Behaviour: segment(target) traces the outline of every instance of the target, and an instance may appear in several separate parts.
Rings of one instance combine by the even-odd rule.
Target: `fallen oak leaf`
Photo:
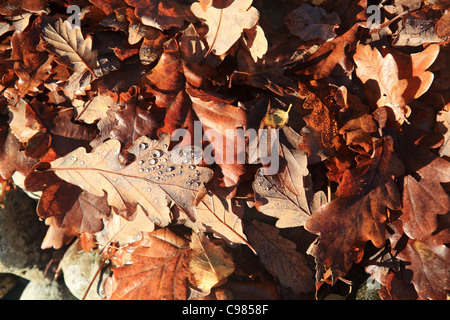
[[[447,214],[450,210],[450,198],[442,184],[450,182],[450,163],[445,159],[423,150],[419,154],[411,150],[407,150],[415,155],[406,162],[408,168],[412,163],[417,169],[413,174],[405,176],[403,186],[403,203],[402,214],[400,218],[403,222],[403,229],[407,236],[418,241],[423,241],[427,239],[437,230],[438,222],[438,217]]]
[[[303,71],[299,69],[298,73],[303,73],[306,75],[313,75],[315,79],[322,79],[327,77],[334,72],[341,74],[343,72],[348,75],[353,71],[354,66],[347,54],[355,45],[359,39],[358,34],[360,27],[358,23],[352,26],[348,31],[332,40],[321,45],[319,49],[307,60],[310,61],[315,61],[319,60],[319,62],[314,64]],[[338,70],[339,67],[342,70]]]
[[[106,201],[106,196],[98,197],[80,189],[79,187],[68,183],[60,179],[52,172],[43,170],[49,167],[49,163],[39,162],[26,177],[24,183],[25,189],[31,192],[42,191],[36,211],[39,217],[46,220],[52,216],[52,224],[59,228],[64,228],[72,230],[78,234],[85,233],[94,233],[100,231],[103,226],[102,219],[107,217],[111,210]]]
[[[18,171],[26,175],[37,162],[37,160],[31,158],[26,155],[22,149],[23,147],[19,140],[17,138],[11,131],[11,129],[3,125],[0,129],[0,178],[7,179],[11,178],[16,171]]]
[[[284,19],[285,22],[291,34],[299,37],[304,41],[319,39],[325,42],[334,39],[336,36],[334,30],[341,21],[338,14],[334,12],[327,14],[323,8],[316,6],[312,6],[304,2],[302,5],[288,14]]]
[[[163,31],[173,27],[182,27],[185,21],[195,22],[194,20],[188,6],[185,5],[173,0],[126,0],[127,4],[135,8],[135,15],[140,18],[143,24],[149,26],[159,29]]]
[[[430,71],[426,71],[434,62],[438,56],[440,51],[440,46],[436,44],[432,44],[422,51],[414,54],[408,55],[392,50],[390,52],[394,58],[398,66],[398,73],[399,79],[408,79],[408,85],[403,94],[405,101],[405,103],[409,103],[415,99],[417,99],[423,95],[430,87],[434,79],[434,74]]]
[[[204,195],[204,183],[210,180],[212,176],[210,169],[199,167],[194,164],[175,162],[171,155],[179,151],[168,153],[170,137],[166,135],[159,140],[151,140],[144,136],[136,140],[133,145],[128,151],[136,157],[135,161],[128,165],[124,166],[119,162],[120,144],[119,140],[109,140],[105,142],[90,153],[86,153],[85,148],[80,148],[52,162],[50,170],[54,171],[59,177],[95,195],[102,196],[106,191],[109,204],[121,215],[128,218],[135,211],[139,203],[151,221],[160,226],[167,226],[172,219],[168,204],[171,200],[195,220],[196,213],[195,206],[197,198]]]
[[[258,169],[253,184],[253,189],[255,193],[255,205],[258,210],[266,215],[278,218],[276,225],[279,228],[286,228],[299,226],[303,226],[310,217],[310,211],[303,179],[308,174],[306,153],[300,150],[290,150],[282,144],[279,152],[284,158],[287,165],[274,175],[264,175],[264,168]]]
[[[154,231],[155,225],[147,217],[141,206],[138,206],[137,210],[130,218],[130,220],[125,219],[121,216],[114,213],[114,210],[111,215],[104,220],[104,228],[95,234],[95,238],[101,248],[107,248],[112,243],[117,244],[119,248],[124,247],[134,242],[141,240],[143,236],[142,232],[150,232]]]
[[[224,186],[231,188],[230,195],[234,194],[242,176],[245,172],[246,165],[243,156],[245,156],[245,143],[243,135],[240,135],[237,129],[242,128],[247,124],[247,113],[242,109],[231,104],[231,101],[223,96],[209,91],[200,90],[188,85],[186,90],[192,102],[192,107],[201,123],[205,131],[204,137],[212,143],[205,149],[205,161],[209,164],[214,162],[219,164],[224,176]],[[237,142],[235,149],[235,138]]]
[[[138,246],[131,254],[130,264],[125,266],[112,269],[113,273],[113,279],[118,284],[110,298],[112,300],[186,300],[188,297],[188,271],[187,267],[189,250],[189,242],[184,238],[172,232],[167,228],[163,228],[144,234],[144,238],[135,245],[131,244],[131,246]]]
[[[189,279],[192,284],[204,294],[209,294],[212,288],[217,285],[222,283],[227,277],[233,273],[235,268],[231,255],[224,250],[220,245],[217,245],[212,242],[201,232],[194,227],[191,239],[190,248],[193,251],[190,256],[188,265]]]
[[[253,250],[249,244],[243,230],[243,225],[244,205],[237,199],[226,199],[210,192],[208,192],[196,208],[197,212],[197,218],[194,222],[188,219],[184,222],[185,226],[189,227],[193,229],[195,228],[201,232],[210,232],[215,236],[224,240],[230,245],[237,244],[244,244],[248,246]],[[178,220],[184,218],[180,216]]]
[[[92,49],[92,38],[88,38],[84,39],[80,28],[75,28],[66,20],[57,20],[53,26],[48,20],[43,19],[41,26],[42,30],[41,38],[44,42],[44,47],[50,52],[56,54],[56,60],[60,63],[74,71],[74,72],[67,81],[67,84],[64,90],[69,98],[73,99],[75,95],[84,94],[86,89],[90,89],[90,84],[96,77],[94,70],[98,64],[96,51]]]
[[[395,257],[405,262],[407,272],[412,270],[412,275],[411,282],[420,299],[427,300],[443,300],[447,298],[450,287],[449,267],[450,261],[450,249],[445,244],[449,242],[450,236],[448,228],[443,230],[428,237],[424,237],[420,240],[409,238],[404,232],[402,226],[404,225],[401,220],[396,220],[389,224],[390,228],[394,231],[389,237]]]
[[[35,95],[42,90],[38,87],[49,78],[52,68],[51,64],[53,60],[53,56],[48,54],[44,49],[38,46],[40,39],[40,35],[41,31],[39,27],[33,26],[29,31],[25,32],[16,31],[11,38],[12,53],[10,58],[15,61],[14,66],[14,70],[18,78],[15,87],[17,88],[19,97],[23,97],[28,94],[31,95]]]
[[[10,104],[8,107],[12,116],[10,120],[9,125],[12,133],[18,138],[21,143],[26,143],[36,134],[40,132],[45,132],[46,129],[39,116],[29,104],[23,99],[19,98],[14,104],[14,100],[10,101],[15,105]]]
[[[218,8],[213,5],[204,10],[200,2],[193,3],[190,8],[194,15],[208,25],[208,32],[206,35],[206,39],[212,52],[217,55],[225,54],[240,37],[245,29],[250,29],[255,26],[259,18],[259,13],[257,9],[251,6],[253,0],[238,0],[225,7],[220,7]]]
[[[312,92],[304,83],[298,82],[300,96],[305,99],[302,106],[306,109],[311,109],[313,110],[310,116],[304,117],[309,127],[319,135],[320,135],[320,139],[319,143],[326,148],[332,148],[339,131],[337,119],[337,111],[336,96],[338,93],[338,88],[331,86],[316,93]]]
[[[75,116],[74,121],[81,121],[88,124],[91,124],[107,116],[107,110],[115,105],[115,100],[106,94],[98,94],[90,99],[89,101],[85,102],[82,100],[77,100],[81,103],[75,103],[76,100],[72,101],[72,105],[74,106]]]
[[[279,229],[264,223],[255,220],[245,229],[250,242],[255,249],[268,272],[278,279],[283,287],[290,288],[297,293],[305,293],[314,291],[314,282],[312,270],[308,267],[306,258],[296,250],[296,245],[291,241],[282,237],[279,233]]]
[[[410,55],[403,54],[393,51],[388,53],[385,49],[382,53],[376,49],[369,46],[360,44],[357,48],[356,52],[353,58],[357,66],[356,73],[363,83],[370,88],[369,81],[375,80],[379,88],[380,96],[375,98],[378,107],[388,106],[393,110],[396,118],[401,124],[412,113],[410,108],[407,104],[418,98],[428,90],[434,78],[433,73],[425,70],[434,62],[439,52],[439,45],[433,45],[430,46],[422,52]],[[372,88],[371,91],[377,91]]]
[[[326,281],[334,284],[337,279],[346,275],[354,263],[358,263],[363,257],[365,243],[370,240],[374,246],[379,248],[385,245],[386,233],[387,208],[397,211],[401,206],[401,196],[392,176],[400,176],[404,170],[404,166],[394,151],[392,138],[386,137],[376,142],[373,157],[367,156],[357,159],[358,164],[356,168],[345,171],[336,193],[338,198],[318,208],[312,215],[305,225],[306,230],[319,235],[317,241],[310,247],[309,252],[316,258],[316,282]]]
[[[45,224],[49,226],[49,227],[41,245],[41,249],[47,249],[51,248],[58,249],[62,248],[65,245],[70,243],[77,234],[73,228],[69,227],[65,228],[61,228],[56,226],[55,217],[50,217],[45,220]]]
[[[375,48],[372,49],[369,45],[359,45],[353,58],[357,66],[356,73],[363,83],[367,83],[370,80],[375,80],[379,87],[380,95],[376,103],[378,107],[388,106],[393,110],[396,119],[399,123],[408,122],[407,118],[411,113],[411,109],[408,107],[403,95],[408,85],[408,80],[399,78],[399,69],[393,55],[389,53],[383,57],[379,51]]]

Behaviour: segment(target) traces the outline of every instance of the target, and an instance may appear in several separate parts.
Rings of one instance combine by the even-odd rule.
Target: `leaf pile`
[[[104,261],[111,262],[111,272],[103,284],[106,299],[321,299],[334,292],[344,296],[353,291],[369,276],[378,282],[382,299],[447,299],[450,288],[449,212],[450,151],[450,37],[448,1],[384,1],[379,5],[381,24],[368,24],[367,1],[337,1],[201,0],[67,0],[29,1],[2,1],[0,8],[0,178],[3,183],[15,182],[27,191],[39,194],[37,214],[49,227],[41,248],[64,250],[77,238],[84,250],[100,253]],[[265,175],[268,164],[255,161],[247,138],[231,133],[244,129],[279,130],[275,157],[280,165],[276,173]],[[81,27],[72,26],[66,8],[73,4],[81,8]],[[226,146],[237,143],[231,154]],[[212,159],[235,159],[231,163]]]

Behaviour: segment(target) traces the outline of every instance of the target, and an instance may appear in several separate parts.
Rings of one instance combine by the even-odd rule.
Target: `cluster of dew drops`
[[[164,151],[160,149],[154,149],[140,157],[137,161],[138,166],[137,173],[141,175],[143,174],[147,174],[146,179],[160,183],[164,182],[169,183],[178,176],[184,178],[186,187],[198,188],[201,184],[200,179],[201,172],[195,164],[196,153],[194,147],[183,147],[169,152],[167,151],[168,145],[164,143],[163,147]],[[145,150],[150,146],[145,142],[141,142],[138,149]],[[176,159],[171,156],[177,155]],[[147,155],[151,155],[150,159]]]

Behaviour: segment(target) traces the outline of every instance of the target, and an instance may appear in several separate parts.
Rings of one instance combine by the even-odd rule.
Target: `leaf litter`
[[[380,22],[371,26],[367,1],[317,1],[310,4],[278,0],[275,11],[272,1],[91,0],[78,4],[73,1],[17,1],[18,6],[0,5],[0,182],[14,184],[16,173],[25,177],[23,189],[41,194],[35,212],[49,228],[41,247],[67,253],[73,244],[87,252],[94,252],[112,270],[100,285],[106,299],[287,299],[322,299],[339,295],[353,300],[363,274],[379,284],[378,296],[384,299],[447,299],[449,290],[450,236],[448,229],[450,168],[448,154],[450,98],[448,80],[450,56],[447,7],[444,2],[408,2],[396,0],[378,5]],[[251,130],[277,130],[276,151],[270,159],[280,164],[276,173],[267,175],[268,163],[248,161],[263,151],[261,140],[256,153],[248,137],[236,133]],[[73,26],[61,8],[73,4],[82,6],[81,26]],[[231,162],[210,161],[230,157]]]

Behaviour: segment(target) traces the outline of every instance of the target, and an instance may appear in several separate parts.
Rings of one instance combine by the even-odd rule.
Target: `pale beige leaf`
[[[275,175],[264,175],[263,167],[257,171],[253,185],[255,193],[255,205],[258,210],[267,215],[277,218],[276,226],[279,228],[286,228],[300,226],[304,225],[310,216],[310,211],[303,179],[308,174],[307,165],[307,155],[303,152],[299,150],[295,150],[291,151],[282,144],[281,152],[284,156],[287,163],[286,167]]]
[[[231,244],[244,244],[249,245],[246,237],[243,231],[243,224],[242,220],[244,212],[244,205],[235,199],[227,199],[211,194],[207,194],[197,206],[197,218],[195,222],[187,221],[184,225],[197,229],[202,232],[210,232],[214,235],[225,240]]]
[[[199,2],[196,2],[191,5],[191,10],[195,16],[208,25],[208,32],[206,36],[207,41],[213,53],[217,55],[221,55],[227,52],[234,43],[241,37],[243,30],[252,28],[257,22],[259,18],[259,14],[258,10],[251,6],[253,0],[239,0],[224,8],[218,8],[211,6],[204,10]]]
[[[108,246],[110,242],[117,243],[121,247],[142,239],[142,232],[152,232],[154,229],[154,223],[149,220],[140,206],[139,205],[131,220],[127,220],[113,212],[108,218],[104,219],[104,229],[101,231],[95,234],[97,242],[103,247]]]
[[[196,214],[195,205],[198,196],[204,195],[204,184],[212,178],[211,169],[199,167],[192,163],[176,161],[175,156],[179,151],[167,151],[171,136],[165,135],[159,140],[151,140],[144,136],[140,137],[128,151],[136,157],[135,161],[125,167],[119,162],[120,144],[119,140],[109,140],[96,148],[90,154],[83,148],[79,148],[63,157],[57,159],[51,163],[51,169],[61,178],[95,195],[102,196],[106,191],[108,203],[115,208],[118,213],[126,217],[134,213],[138,204],[140,204],[151,221],[160,226],[167,226],[172,218],[168,205],[171,200],[190,216],[195,219]]]
[[[75,120],[78,120],[88,124],[92,124],[94,122],[107,117],[107,110],[115,104],[114,100],[108,95],[98,95],[93,97],[93,98],[86,102],[82,100],[76,100],[72,101],[75,111]]]
[[[10,122],[10,128],[12,133],[18,138],[20,142],[26,143],[33,136],[37,133],[41,131],[45,131],[44,126],[34,112],[30,106],[24,99],[20,98],[15,105],[10,105],[9,109],[12,115]]]
[[[213,287],[221,282],[234,272],[234,264],[231,255],[218,245],[213,244],[202,232],[194,229],[190,245],[190,247],[193,251],[188,268],[190,282],[198,289],[204,293],[208,294]]]

